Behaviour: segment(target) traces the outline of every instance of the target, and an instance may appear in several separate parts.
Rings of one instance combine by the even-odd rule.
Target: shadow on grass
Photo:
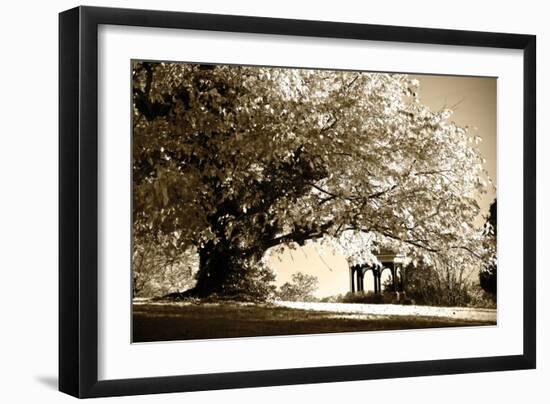
[[[469,321],[444,318],[409,316],[381,316],[374,318],[355,317],[343,315],[339,316],[334,313],[310,311],[265,305],[242,305],[234,303],[225,303],[221,304],[195,304],[183,305],[141,304],[133,306],[133,342],[145,342],[179,340],[291,335],[390,330],[487,325],[494,325],[495,322]]]

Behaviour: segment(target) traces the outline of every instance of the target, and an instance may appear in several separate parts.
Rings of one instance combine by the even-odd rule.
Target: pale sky
[[[497,109],[496,104],[497,78],[489,78],[449,76],[410,75],[420,81],[419,95],[421,103],[433,110],[437,110],[447,107],[455,112],[450,119],[459,125],[472,127],[475,134],[482,138],[482,142],[478,146],[481,153],[487,161],[485,166],[492,180],[496,185],[496,146],[497,134],[496,119]],[[323,251],[319,245],[313,244],[292,251],[288,250],[270,258],[270,265],[274,270],[277,276],[276,284],[280,285],[290,280],[293,273],[300,272],[317,276],[319,280],[319,288],[316,295],[320,297],[349,292],[349,271],[347,263],[343,256],[333,254],[328,251]],[[495,198],[496,190],[492,189],[479,203],[483,212],[487,212],[490,204]],[[365,276],[365,283],[366,289],[371,289],[372,280]],[[382,279],[384,283],[384,276],[389,277],[389,271],[385,271]]]

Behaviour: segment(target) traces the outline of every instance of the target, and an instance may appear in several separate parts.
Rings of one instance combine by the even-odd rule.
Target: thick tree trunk
[[[262,267],[259,261],[263,255],[260,250],[245,256],[239,249],[224,243],[209,243],[199,250],[199,269],[196,275],[196,283],[194,287],[183,292],[170,293],[162,298],[176,299],[193,298],[203,298],[215,295],[237,299],[260,299],[264,298],[263,292],[268,293],[269,283],[274,280],[270,278],[269,273],[263,272]]]
[[[245,272],[240,261],[231,247],[222,243],[215,244],[209,243],[199,250],[199,269],[197,275],[196,283],[194,287],[181,293],[173,293],[164,297],[179,298],[191,297],[204,298],[215,294],[225,296],[229,296],[238,294],[238,288],[239,278],[246,276]]]
[[[220,243],[214,245],[210,244],[199,250],[199,271],[197,275],[197,281],[194,290],[194,294],[198,297],[205,297],[214,294],[220,294],[224,295],[231,292],[231,287],[235,280],[235,277],[239,276],[239,268],[233,253],[229,247]]]

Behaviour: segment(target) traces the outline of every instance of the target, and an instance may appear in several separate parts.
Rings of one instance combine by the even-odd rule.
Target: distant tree
[[[145,62],[133,62],[133,224],[135,246],[139,247],[151,237],[182,251],[192,247],[197,251],[199,266],[194,287],[187,291],[189,295],[201,297],[213,294],[235,294],[254,278],[253,272],[269,248],[285,244],[303,244],[307,241],[326,238],[337,240],[347,232],[373,234],[379,243],[391,243],[408,254],[448,263],[453,269],[483,258],[484,251],[475,222],[479,212],[478,198],[486,189],[483,159],[475,145],[479,138],[450,121],[451,110],[431,111],[420,103],[417,97],[419,82],[404,75],[341,71]]]
[[[150,239],[146,241],[142,240],[138,245],[134,244],[132,264],[132,285],[133,297],[156,297],[188,289],[194,285],[195,281],[193,275],[198,271],[198,262],[195,249],[191,247],[182,251],[164,243],[154,242]]]
[[[489,259],[488,263],[483,266],[479,274],[479,280],[481,288],[495,299],[496,299],[497,289],[497,262],[496,253]],[[485,226],[486,232],[488,236],[486,242],[496,251],[497,229],[497,201],[495,200],[490,206],[489,216],[488,217]]]
[[[318,289],[318,277],[298,272],[292,275],[292,282],[287,282],[281,286],[276,296],[281,300],[288,301],[310,301],[314,299],[313,293]]]

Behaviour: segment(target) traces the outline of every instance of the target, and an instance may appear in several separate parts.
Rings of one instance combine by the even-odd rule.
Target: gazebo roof
[[[402,254],[389,249],[382,249],[374,256],[376,256],[378,260],[382,263],[403,263],[405,259],[405,255]]]

